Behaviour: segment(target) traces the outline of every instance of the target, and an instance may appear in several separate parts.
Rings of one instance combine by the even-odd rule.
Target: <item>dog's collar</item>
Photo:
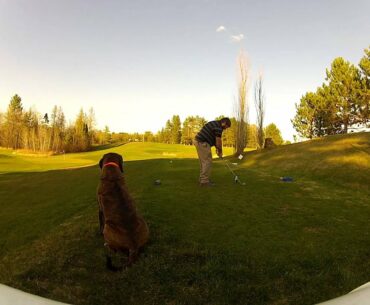
[[[117,163],[113,162],[107,162],[109,163],[105,163],[103,166],[103,167],[108,166],[112,166],[119,167],[119,165]]]

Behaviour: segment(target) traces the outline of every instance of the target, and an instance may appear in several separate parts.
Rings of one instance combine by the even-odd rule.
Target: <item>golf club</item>
[[[233,169],[230,166],[229,162],[225,159],[221,158],[221,161],[222,159],[224,163],[226,167],[227,167],[234,177],[234,182],[244,186],[247,184],[243,182],[239,179],[239,178],[235,173]]]

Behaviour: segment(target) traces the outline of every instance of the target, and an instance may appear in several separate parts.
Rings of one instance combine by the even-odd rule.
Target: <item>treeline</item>
[[[162,129],[155,134],[150,131],[143,133],[127,133],[123,132],[117,133],[111,132],[107,126],[102,130],[97,130],[95,115],[92,107],[87,114],[81,109],[73,122],[68,123],[61,107],[54,106],[50,114],[46,113],[43,115],[33,108],[25,110],[20,96],[14,95],[11,99],[6,112],[0,114],[0,146],[13,149],[23,149],[34,152],[44,152],[63,153],[89,151],[95,146],[116,143],[141,142],[157,142],[162,143],[192,145],[196,135],[208,120],[199,116],[188,116],[182,123],[179,115],[175,115],[167,121]],[[236,118],[231,118],[232,126],[223,132],[223,146],[235,147],[237,128]],[[274,123],[264,127],[264,134],[266,138],[270,137],[278,145],[285,144],[280,131]],[[257,134],[257,127],[253,124],[248,125],[246,138],[248,146],[254,148],[258,147]],[[224,116],[214,118],[219,119]]]
[[[182,124],[179,115],[175,115],[167,121],[165,125],[156,135],[152,135],[151,141],[173,144],[179,144],[192,145],[196,135],[207,121],[205,118],[198,116],[188,116]],[[230,128],[226,129],[223,133],[223,145],[229,147],[235,147],[237,130],[237,122],[235,118],[230,118],[232,124]],[[280,145],[290,143],[287,141],[285,142],[282,137],[281,132],[275,124],[272,123],[264,128],[264,138],[272,138],[275,144]],[[259,147],[258,140],[258,132],[256,124],[248,124],[246,129],[247,147],[254,148]],[[220,116],[214,119],[218,120],[224,116]]]
[[[325,82],[314,92],[308,92],[302,96],[299,104],[296,104],[296,114],[292,122],[294,127],[300,136],[307,138],[319,137],[327,135],[346,133],[352,128],[365,127],[370,127],[370,49],[365,49],[365,53],[357,67],[341,57],[335,58],[331,65],[331,68],[326,70],[326,75]]]
[[[106,142],[103,144],[110,143],[146,142],[154,142],[170,144],[175,144],[192,145],[196,135],[207,121],[205,118],[198,116],[188,116],[182,123],[179,115],[173,115],[172,118],[167,120],[164,127],[156,133],[149,131],[142,133],[127,133],[123,132],[117,133],[110,133],[107,126],[103,134],[106,136]],[[263,129],[264,138],[272,138],[275,144],[279,145],[291,143],[288,141],[284,141],[279,129],[273,122]],[[223,132],[223,145],[227,147],[235,147],[237,129],[236,118],[231,118],[232,126]],[[247,131],[247,146],[251,148],[255,148],[259,147],[257,126],[254,124],[248,124]],[[220,116],[214,119],[220,119],[224,116]]]
[[[24,110],[21,99],[18,95],[14,95],[11,99],[7,110],[5,114],[0,113],[0,146],[15,149],[24,149],[36,152],[40,151],[45,152],[51,151],[59,153],[64,152],[75,152],[86,151],[90,149],[94,143],[99,143],[104,144],[109,140],[110,135],[94,129],[95,121],[94,110],[91,108],[88,114],[84,113],[82,108],[73,123],[67,124],[66,119],[61,107],[54,106],[50,114],[46,113],[42,115],[35,109]]]

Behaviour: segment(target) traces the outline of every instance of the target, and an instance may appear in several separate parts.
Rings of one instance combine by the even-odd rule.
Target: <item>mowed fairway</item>
[[[247,153],[242,161],[230,158],[236,172],[246,186],[233,184],[233,177],[222,161],[215,161],[213,175],[216,188],[201,188],[197,185],[198,165],[194,147],[151,143],[134,143],[94,152],[61,156],[37,157],[17,155],[5,150],[0,151],[0,282],[38,295],[73,304],[311,304],[329,299],[346,293],[370,280],[370,133],[338,136],[280,147],[271,151]],[[99,177],[98,160],[107,151],[118,152],[124,156],[127,183],[140,212],[148,222],[151,232],[151,241],[135,266],[122,272],[113,273],[106,270],[102,237],[98,233],[97,206],[95,192]],[[279,176],[293,176],[293,183],[280,182]],[[156,179],[163,181],[160,186],[153,185]]]

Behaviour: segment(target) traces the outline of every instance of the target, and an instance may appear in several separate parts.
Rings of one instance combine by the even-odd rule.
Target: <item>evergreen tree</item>
[[[284,142],[283,138],[282,138],[280,130],[277,127],[274,123],[270,123],[272,124],[267,125],[264,131],[265,133],[266,138],[272,138],[273,142],[277,145],[282,145]]]
[[[179,144],[181,141],[181,121],[179,115],[175,115],[172,117],[171,128],[171,143],[174,144]]]
[[[342,131],[341,121],[338,118],[337,108],[332,98],[330,98],[330,89],[327,85],[323,84],[322,87],[319,87],[316,92],[315,107],[314,130],[314,136],[318,137],[326,135],[331,135],[339,133]]]
[[[143,136],[145,142],[155,142],[155,139],[153,133],[150,131],[146,131]]]
[[[235,147],[235,137],[236,133],[237,123],[235,118],[230,118],[231,124],[230,128],[228,128],[222,132],[222,145],[225,147]],[[222,115],[215,118],[217,119],[214,120],[220,120],[227,116]]]
[[[340,57],[338,57],[332,62],[331,69],[326,71],[328,84],[330,91],[330,95],[329,97],[336,106],[338,119],[342,126],[342,132],[347,133],[349,127],[357,123],[361,122],[360,109],[358,101],[358,92],[361,87],[360,74],[358,69],[352,64]]]
[[[171,121],[169,120],[167,120],[164,130],[163,137],[163,142],[168,144],[171,143],[172,137],[172,132],[173,126]]]
[[[365,50],[365,54],[361,60],[359,64],[361,75],[361,89],[359,94],[360,104],[360,111],[359,109],[361,120],[362,118],[362,123],[370,127],[370,48],[366,49]]]
[[[196,135],[206,123],[206,121],[203,117],[197,116],[189,116],[184,120],[183,124],[182,133],[181,143],[185,144],[186,145],[192,145],[195,137]]]
[[[299,104],[295,104],[296,110],[296,114],[292,122],[293,126],[299,134],[300,136],[311,139],[314,137],[314,133],[315,115],[316,94],[312,92],[308,92],[302,97]],[[264,136],[268,137],[267,135]]]

